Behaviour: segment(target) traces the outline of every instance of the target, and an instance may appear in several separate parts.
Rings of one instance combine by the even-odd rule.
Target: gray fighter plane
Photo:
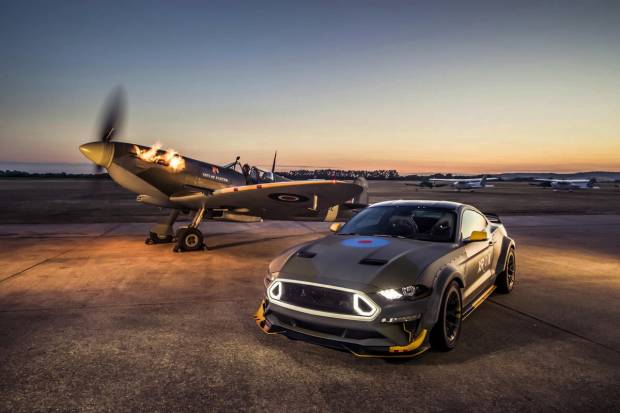
[[[239,222],[256,222],[264,219],[310,221],[343,221],[368,204],[367,185],[365,178],[358,178],[352,183],[330,180],[291,181],[275,173],[275,155],[271,171],[265,171],[239,162],[239,157],[233,162],[221,166],[184,157],[173,151],[165,151],[157,146],[147,147],[131,143],[113,142],[118,133],[124,110],[124,94],[119,88],[109,99],[102,123],[99,140],[81,145],[79,149],[95,166],[96,170],[107,170],[111,178],[121,186],[137,194],[137,202],[172,209],[168,217],[151,228],[146,242],[150,244],[172,242],[175,238],[173,225],[181,212],[194,212],[191,223],[177,231],[174,251],[190,251],[204,249],[203,235],[198,227],[203,220],[210,219]]]

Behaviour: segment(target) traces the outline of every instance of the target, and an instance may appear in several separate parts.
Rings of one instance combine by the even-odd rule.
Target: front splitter
[[[264,299],[260,304],[254,316],[254,320],[262,332],[266,334],[281,334],[291,339],[304,341],[330,348],[347,351],[359,358],[413,358],[418,356],[427,351],[430,347],[428,343],[427,331],[423,330],[412,342],[405,346],[386,347],[386,350],[377,350],[338,341],[318,337],[273,325],[265,318],[265,309],[266,303]],[[393,348],[398,348],[398,351],[391,352]]]

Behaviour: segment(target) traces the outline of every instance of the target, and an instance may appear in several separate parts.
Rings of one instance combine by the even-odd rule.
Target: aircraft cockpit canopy
[[[223,166],[223,168],[227,168],[244,175],[247,184],[250,185],[255,184],[287,181],[289,180],[270,171],[265,171],[255,166],[252,166],[247,163],[243,164],[239,161],[239,156],[235,161]]]

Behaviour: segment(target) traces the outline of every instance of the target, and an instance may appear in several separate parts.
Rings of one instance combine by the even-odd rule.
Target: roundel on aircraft
[[[296,203],[309,201],[308,200],[308,198],[304,196],[300,195],[283,193],[273,193],[268,195],[271,199],[282,202]]]

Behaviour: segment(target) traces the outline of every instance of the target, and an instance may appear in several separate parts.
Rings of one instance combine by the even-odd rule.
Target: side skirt
[[[467,319],[493,292],[497,286],[493,285],[487,289],[480,294],[471,304],[464,309],[463,314],[463,320]]]

